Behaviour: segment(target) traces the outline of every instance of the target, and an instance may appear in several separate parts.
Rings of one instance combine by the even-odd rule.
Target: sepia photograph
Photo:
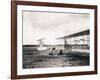
[[[90,14],[88,13],[81,13],[63,12],[58,12],[36,11],[30,11],[26,10],[25,12],[24,9],[22,13],[23,19],[22,18],[23,24],[23,45],[23,67],[24,69],[37,68],[62,67],[81,66],[89,66],[90,62],[90,51],[89,53],[90,47],[90,27],[89,23],[90,19]]]
[[[95,5],[83,5],[75,4],[55,3],[40,2],[22,1],[12,1],[11,12],[11,40],[11,78],[14,79],[38,78],[47,77],[69,76],[80,75],[97,74],[97,6]]]

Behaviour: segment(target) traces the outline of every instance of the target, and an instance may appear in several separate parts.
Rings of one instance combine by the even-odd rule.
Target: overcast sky
[[[52,43],[50,44],[54,43],[54,39],[65,35],[71,34],[77,32],[78,32],[89,29],[89,14],[69,13],[62,13],[46,12],[37,12],[27,11],[23,11],[23,44],[38,44],[37,40],[43,38],[45,38],[46,41],[47,39],[46,43]]]

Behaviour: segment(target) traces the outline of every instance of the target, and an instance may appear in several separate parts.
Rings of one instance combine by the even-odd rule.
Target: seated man
[[[60,50],[58,54],[59,55],[63,55],[64,54],[62,50]]]
[[[54,55],[55,51],[55,48],[52,48],[51,53],[50,51],[49,55]]]

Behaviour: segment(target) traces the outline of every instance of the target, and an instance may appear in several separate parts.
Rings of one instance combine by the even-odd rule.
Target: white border
[[[94,10],[92,9],[83,9],[79,8],[81,9],[77,8],[79,9],[75,8],[67,8],[51,7],[46,7],[34,6],[18,5],[17,6],[17,75],[22,75],[35,74],[39,74],[54,73],[69,72],[73,72],[88,71],[94,71]],[[57,68],[46,68],[42,69],[44,68],[34,69],[22,69],[22,10],[28,10],[41,11],[45,11],[60,12],[66,12],[81,13],[89,13],[90,15],[90,24],[89,22],[90,26],[90,54],[91,52],[90,57],[90,66],[73,67]]]

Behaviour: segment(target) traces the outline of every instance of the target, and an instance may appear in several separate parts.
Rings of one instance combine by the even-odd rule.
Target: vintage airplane
[[[82,53],[80,52],[85,53],[89,53],[89,41],[90,43],[89,36],[90,34],[89,29],[87,30],[83,30],[85,31],[78,32],[68,35],[63,36],[56,39],[63,39],[64,41],[64,47],[66,50],[70,50],[72,52],[78,52]],[[82,38],[80,39],[77,38],[79,37],[82,36]],[[69,42],[67,41],[69,38]],[[83,37],[86,36],[86,38]],[[81,41],[81,45],[80,43]],[[72,39],[71,40],[71,38],[72,38]],[[73,40],[74,40],[74,41],[73,42]]]
[[[37,40],[38,41],[40,46],[36,49],[40,50],[44,50],[48,48],[46,47],[44,47],[44,45],[43,40],[46,38],[42,38]]]

